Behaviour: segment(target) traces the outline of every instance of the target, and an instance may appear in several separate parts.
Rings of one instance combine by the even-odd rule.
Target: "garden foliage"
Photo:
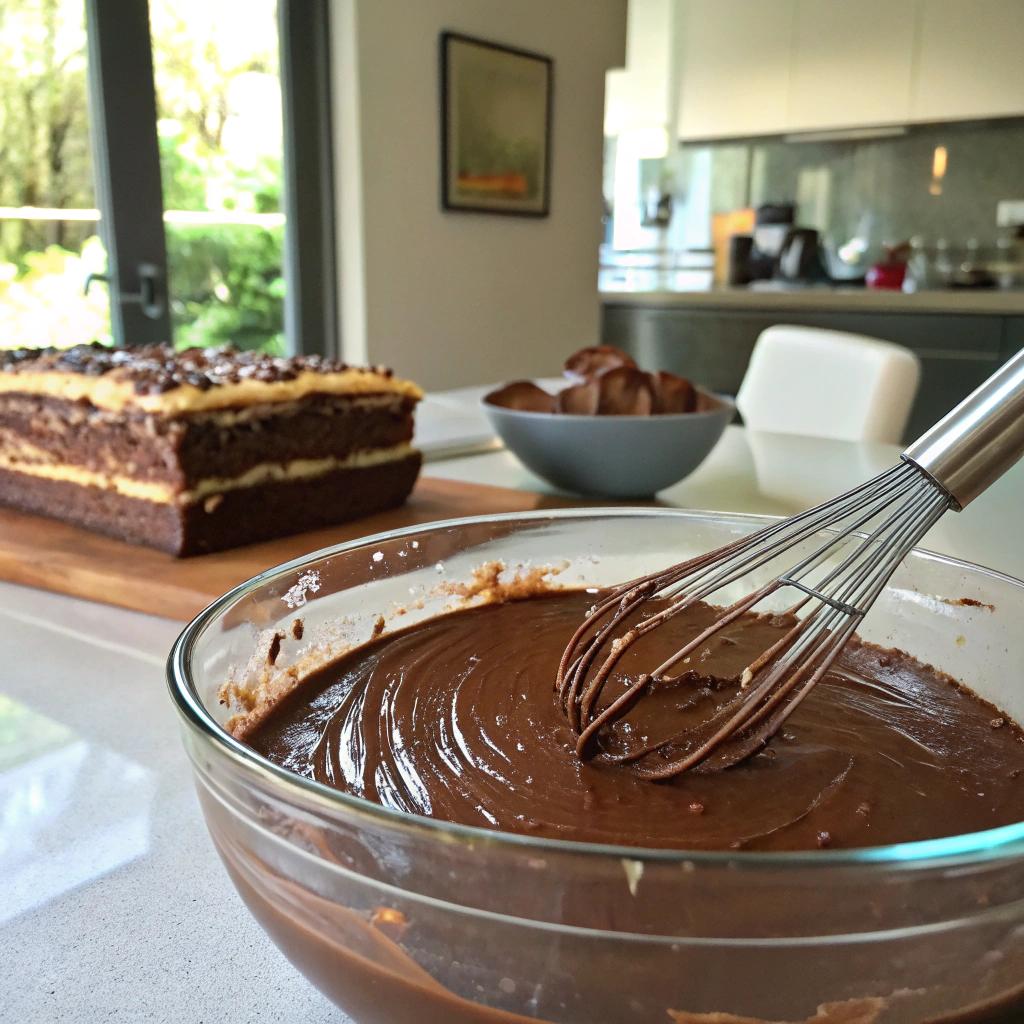
[[[247,15],[247,33],[229,32],[231,3],[219,0],[151,0],[164,206],[168,210],[270,213],[280,210],[281,160],[272,117],[267,119],[269,144],[262,149],[241,145],[230,130],[241,85],[261,85],[266,96],[277,89],[277,46],[273,0],[253,0]],[[86,47],[83,0],[0,0],[0,207],[94,208],[86,95]],[[174,341],[179,347],[225,343],[283,351],[283,227],[230,224],[191,226],[169,223],[166,234]],[[103,270],[106,261],[94,222],[0,220],[0,348],[53,344],[64,346],[91,340],[109,341],[108,298],[104,287],[95,285],[87,298],[80,293],[86,272]]]

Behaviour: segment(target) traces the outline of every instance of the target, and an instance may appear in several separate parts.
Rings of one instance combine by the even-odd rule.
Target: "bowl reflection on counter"
[[[559,1024],[671,1024],[667,1011],[737,1014],[767,1021],[806,1021],[820,1004],[855,1000],[863,1015],[842,1020],[886,1023],[1024,1021],[1024,824],[968,836],[882,848],[804,853],[699,853],[606,847],[504,834],[406,815],[326,788],[262,759],[225,732],[217,691],[233,667],[246,664],[261,633],[304,618],[306,642],[343,645],[368,639],[380,610],[413,602],[401,625],[438,613],[448,599],[435,593],[438,579],[465,580],[480,563],[569,565],[557,579],[563,584],[601,586],[714,547],[763,525],[761,517],[668,510],[587,510],[461,520],[402,530],[331,548],[269,571],[224,596],[189,625],[171,652],[169,678],[210,833],[243,899],[287,957],[358,1024],[543,1021]],[[914,552],[898,572],[860,632],[868,640],[905,649],[955,676],[1019,720],[1024,720],[1024,661],[1018,626],[1024,615],[1024,583],[929,553]],[[945,603],[961,596],[992,605],[995,610]]]

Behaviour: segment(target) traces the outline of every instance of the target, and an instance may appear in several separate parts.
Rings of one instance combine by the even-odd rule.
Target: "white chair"
[[[764,330],[757,340],[736,401],[746,425],[753,430],[852,441],[900,442],[920,380],[920,361],[911,351],[896,344],[854,334],[806,327],[779,325]]]

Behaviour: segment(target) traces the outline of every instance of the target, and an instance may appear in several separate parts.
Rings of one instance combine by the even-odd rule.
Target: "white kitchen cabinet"
[[[687,140],[776,133],[786,130],[795,0],[682,0],[679,137]]]
[[[1024,115],[1024,0],[675,0],[681,22],[677,45],[680,85],[679,137],[686,141],[936,121]]]
[[[913,61],[918,2],[911,0],[798,0],[794,24],[786,129],[794,131],[905,123],[910,116]]]
[[[605,135],[614,136],[631,129],[666,125],[672,36],[672,0],[630,0],[628,7],[626,67],[609,71],[606,78]]]
[[[1024,59],[1020,45],[1024,39],[1024,0],[920,0],[921,5],[918,68],[911,108],[911,119],[921,121],[1017,115],[1024,113]]]

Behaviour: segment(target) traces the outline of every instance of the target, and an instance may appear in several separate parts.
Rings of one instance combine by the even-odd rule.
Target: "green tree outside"
[[[86,63],[82,0],[0,0],[0,207],[90,208],[95,205],[86,106]],[[14,263],[22,272],[27,270],[26,254],[55,245],[78,252],[96,227],[88,222],[4,220],[0,220],[0,263]]]
[[[238,0],[151,0],[164,205],[168,211],[274,214],[280,211],[281,167],[279,132],[272,117],[254,147],[235,108],[246,95],[263,101],[262,110],[279,110],[275,0],[246,0],[245,31],[238,30]],[[83,0],[0,0],[0,207],[94,208],[86,97],[86,47]],[[283,352],[283,225],[183,224],[170,221],[166,226],[174,343],[179,347],[228,343]],[[93,339],[109,341],[106,289],[96,288],[87,299],[80,294],[84,274],[103,267],[104,259],[94,223],[83,221],[0,219],[0,347],[40,344],[70,345]]]

